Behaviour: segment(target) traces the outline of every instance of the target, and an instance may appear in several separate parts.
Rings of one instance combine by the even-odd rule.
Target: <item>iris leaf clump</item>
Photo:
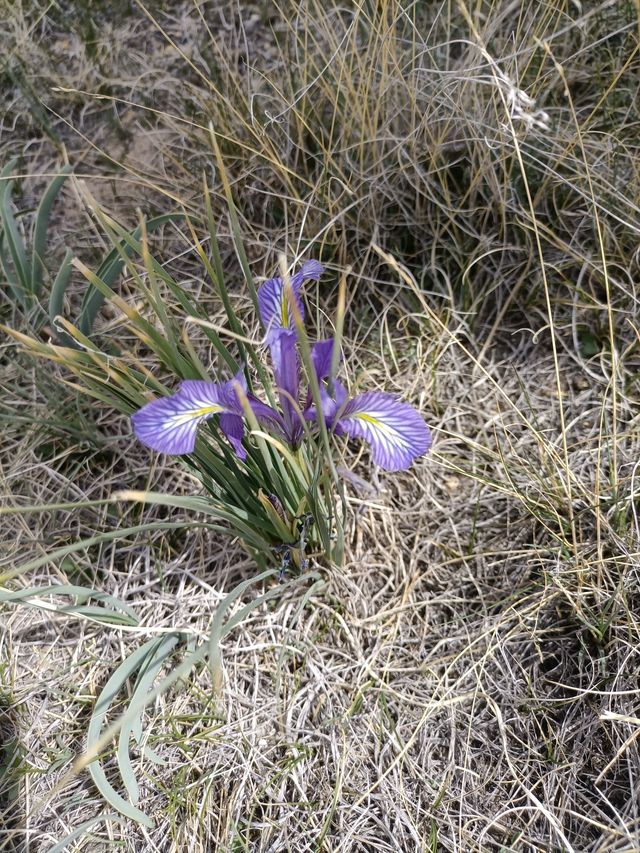
[[[275,565],[304,568],[311,556],[330,564],[342,561],[344,508],[343,487],[334,462],[344,446],[341,437],[361,439],[370,444],[372,461],[389,472],[405,468],[430,448],[430,433],[419,412],[386,392],[371,390],[351,396],[339,378],[342,318],[338,317],[336,337],[310,342],[304,324],[303,283],[319,279],[325,270],[317,260],[308,260],[291,276],[283,265],[280,273],[256,288],[249,268],[242,262],[245,281],[261,327],[259,339],[243,336],[243,323],[236,310],[237,294],[227,288],[210,205],[206,205],[206,235],[199,238],[194,224],[187,220],[195,248],[217,293],[227,321],[228,331],[212,322],[188,288],[178,282],[150,251],[145,221],[132,233],[97,209],[93,211],[113,243],[115,256],[129,276],[129,299],[117,294],[101,272],[93,272],[75,258],[72,264],[119,317],[99,337],[59,316],[54,321],[73,344],[69,346],[28,337],[14,330],[6,329],[32,352],[57,362],[76,375],[72,386],[129,416],[137,439],[153,450],[173,455],[203,486],[200,495],[179,496],[133,487],[118,492],[113,498],[167,506],[205,515],[208,526],[238,537],[261,569]],[[202,331],[209,353],[199,350],[188,334],[195,326]],[[236,228],[232,228],[237,256],[246,262],[246,255]],[[212,381],[206,361],[213,365],[217,381]]]

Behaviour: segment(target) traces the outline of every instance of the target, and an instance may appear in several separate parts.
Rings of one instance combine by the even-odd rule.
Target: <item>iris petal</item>
[[[339,380],[335,379],[333,383],[333,397],[324,384],[320,384],[319,390],[320,396],[321,408],[325,423],[328,428],[332,428],[335,417],[347,399],[347,392],[345,387]],[[316,406],[311,403],[312,398],[309,390],[307,400],[307,404],[303,414],[306,421],[317,421],[318,419]]]
[[[200,407],[202,408],[214,405],[224,408],[226,407],[225,392],[231,383],[215,383],[202,380],[183,380],[180,384],[177,394],[186,402],[192,403],[194,407]]]
[[[189,380],[182,383],[179,392],[172,396],[152,401],[133,414],[131,418],[135,434],[142,443],[157,451],[169,454],[180,455],[193,452],[195,446],[197,427],[202,420],[224,411],[224,405],[221,400],[221,386],[215,383],[195,380]]]
[[[261,320],[267,332],[267,342],[269,342],[280,329],[292,329],[294,324],[286,294],[283,279],[279,277],[275,277],[264,282],[258,290],[258,301]],[[299,294],[304,281],[308,279],[318,280],[323,270],[322,264],[315,260],[306,261],[298,272],[291,276],[291,286],[296,304],[302,318],[304,319],[304,308]]]
[[[384,392],[370,391],[357,396],[348,402],[334,427],[336,433],[362,438],[371,445],[373,462],[385,470],[394,471],[409,467],[415,458],[424,454],[429,450],[432,440],[430,431],[419,413],[411,406],[398,400],[393,396]]]
[[[324,269],[323,265],[318,261],[314,259],[307,260],[309,261],[304,262],[300,270],[292,276],[292,285],[301,284],[306,280],[311,280],[318,281],[323,273]]]
[[[299,441],[303,430],[299,410],[299,395],[300,369],[299,360],[296,348],[296,336],[294,331],[280,330],[271,342],[270,350],[276,384],[279,390],[280,402],[284,416],[287,440],[295,447]]]
[[[248,398],[249,404],[260,426],[266,428],[269,432],[286,441],[287,439],[287,430],[282,415],[270,406],[251,395]]]
[[[311,359],[319,383],[328,377],[330,372],[333,351],[334,339],[329,337],[329,339],[317,341],[312,347],[311,352]]]
[[[244,418],[245,414],[241,398],[245,396],[259,424],[272,431],[276,431],[281,437],[285,438],[285,427],[282,415],[273,408],[248,392],[248,386],[242,370],[234,378],[220,387],[221,398],[227,411]]]
[[[247,455],[246,449],[243,447],[242,442],[244,435],[244,423],[241,417],[235,414],[223,413],[220,417],[220,428],[233,448],[237,456],[242,460],[246,459]]]

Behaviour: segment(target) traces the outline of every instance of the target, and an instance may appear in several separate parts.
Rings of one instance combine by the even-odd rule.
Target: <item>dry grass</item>
[[[640,456],[638,294],[639,181],[637,155],[638,16],[632,3],[570,4],[415,4],[387,2],[229,5],[158,2],[105,15],[80,2],[47,6],[13,2],[0,27],[5,50],[1,156],[23,155],[22,209],[29,208],[64,153],[105,208],[132,225],[137,205],[152,215],[181,205],[198,213],[202,170],[217,192],[205,130],[212,120],[233,178],[251,258],[258,273],[272,271],[277,250],[322,255],[333,272],[352,264],[345,336],[351,375],[365,384],[399,392],[419,405],[437,434],[434,452],[401,476],[372,475],[366,457],[340,460],[363,479],[349,484],[350,527],[346,565],[322,572],[327,586],[309,600],[296,584],[250,616],[223,644],[223,690],[216,700],[206,666],[157,700],[146,716],[149,745],[168,762],[163,768],[141,758],[142,806],[157,822],[153,829],[103,820],[86,829],[67,849],[146,851],[558,851],[626,853],[640,849],[639,760],[638,460]],[[5,822],[0,848],[43,852],[88,820],[109,811],[84,773],[47,798],[80,751],[94,698],[118,663],[144,640],[171,627],[202,639],[224,594],[254,570],[235,544],[189,528],[103,545],[42,566],[18,583],[82,582],[125,599],[141,616],[141,629],[117,630],[33,608],[3,607],[1,684],[6,765],[13,737],[21,746],[0,792]],[[41,365],[31,365],[7,345],[2,352],[0,488],[7,506],[102,498],[125,486],[191,493],[194,485],[167,460],[149,458],[132,442],[127,423],[74,397]],[[2,571],[66,543],[137,520],[138,509],[108,509],[2,516]],[[99,234],[72,189],[60,203],[51,248],[52,268],[67,243],[90,265],[102,251]],[[172,268],[212,300],[187,234],[176,227],[162,235],[162,253]],[[335,274],[308,295],[320,326],[333,311]],[[223,221],[225,264],[236,265]],[[381,257],[373,242],[404,266]]]

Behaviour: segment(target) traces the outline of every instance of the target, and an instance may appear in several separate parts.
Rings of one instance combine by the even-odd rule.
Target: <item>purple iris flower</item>
[[[184,380],[174,395],[150,402],[131,416],[135,434],[146,445],[158,451],[178,455],[194,452],[198,423],[215,415],[219,416],[219,426],[240,459],[245,459],[247,454],[242,442],[244,437],[244,412],[240,397],[245,397],[260,424],[296,449],[304,433],[304,423],[317,423],[318,415],[308,389],[302,405],[300,385],[300,362],[290,299],[294,298],[300,315],[305,316],[299,292],[305,279],[318,280],[323,270],[318,261],[308,261],[291,279],[291,295],[287,294],[283,280],[278,277],[266,281],[259,290],[258,297],[261,320],[266,330],[265,343],[269,346],[281,413],[249,394],[242,371],[232,380],[221,384],[197,380]],[[430,432],[419,413],[390,394],[376,391],[365,392],[348,400],[346,389],[337,379],[330,377],[334,339],[315,342],[311,352],[311,359],[320,389],[322,412],[326,425],[335,434],[364,439],[371,445],[373,462],[388,471],[407,469],[414,459],[428,451],[431,444]]]

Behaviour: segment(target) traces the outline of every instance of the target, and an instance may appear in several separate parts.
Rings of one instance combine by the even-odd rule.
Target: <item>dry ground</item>
[[[330,271],[308,301],[332,313],[339,270],[352,263],[345,341],[347,362],[364,384],[396,391],[419,406],[435,432],[434,451],[401,475],[381,475],[350,448],[339,462],[359,475],[349,483],[348,555],[342,568],[317,567],[325,584],[311,593],[294,579],[271,602],[258,608],[223,642],[223,686],[216,699],[206,665],[159,698],[145,716],[148,743],[165,764],[136,756],[143,808],[156,822],[150,829],[116,817],[84,773],[54,791],[82,748],[94,698],[122,659],[148,638],[179,627],[187,638],[205,639],[218,603],[255,569],[236,543],[191,527],[97,545],[42,564],[9,584],[13,588],[76,581],[124,599],[140,616],[140,629],[110,628],[41,607],[2,605],[1,656],[3,760],[1,848],[43,853],[89,821],[65,849],[142,851],[561,851],[623,853],[640,850],[639,549],[638,497],[639,415],[637,103],[638,13],[630,3],[548,4],[533,13],[518,4],[441,4],[318,4],[112,3],[109,14],[84,2],[43,5],[25,0],[7,5],[0,29],[4,52],[0,157],[21,156],[16,209],[28,212],[65,157],[103,207],[125,222],[178,207],[199,210],[202,169],[215,184],[205,128],[210,119],[221,129],[257,275],[273,271],[277,250],[323,255]],[[74,395],[47,364],[34,364],[7,342],[0,353],[2,441],[0,484],[4,508],[106,497],[125,486],[191,494],[195,484],[167,458],[151,457],[133,441],[127,420]],[[102,508],[2,516],[0,568],[8,571],[60,547],[139,520],[141,510],[109,505]],[[50,244],[52,269],[66,245],[94,266],[106,243],[70,183],[55,209]],[[184,228],[172,227],[157,239],[163,259],[217,308]],[[396,35],[408,9],[423,43]],[[408,277],[370,249],[378,242],[409,270]],[[539,104],[527,105],[512,79],[525,77]],[[238,269],[223,223],[224,265]],[[413,74],[416,99],[410,110],[401,89]],[[328,128],[352,110],[353,122],[333,137]],[[9,303],[2,303],[3,322],[24,323]],[[558,50],[559,71],[542,48],[543,36]],[[104,759],[113,785],[120,786],[113,759]],[[167,514],[158,508],[143,511],[147,521]],[[358,7],[363,20],[346,30]]]

